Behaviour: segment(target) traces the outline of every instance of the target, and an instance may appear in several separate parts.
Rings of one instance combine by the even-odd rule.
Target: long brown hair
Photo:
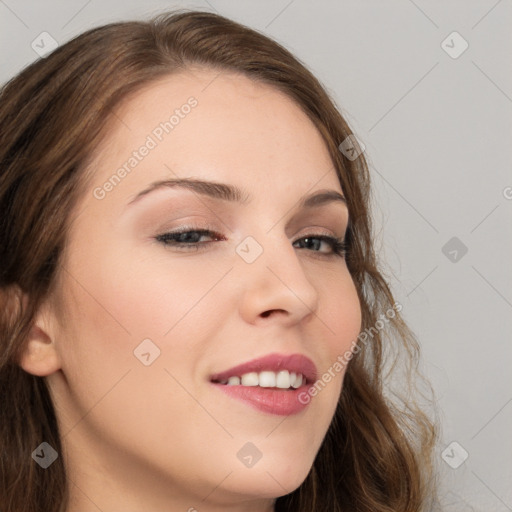
[[[279,89],[293,99],[318,128],[328,148],[348,204],[351,220],[347,235],[347,265],[357,288],[362,310],[362,330],[370,332],[370,340],[359,339],[356,352],[349,363],[336,413],[307,478],[293,493],[277,498],[275,511],[312,512],[356,511],[361,512],[407,512],[425,510],[433,498],[431,455],[437,433],[429,419],[412,398],[392,402],[384,379],[385,355],[391,345],[401,348],[409,375],[415,378],[418,358],[418,344],[401,317],[389,287],[380,272],[374,251],[369,202],[369,171],[363,154],[353,160],[337,148],[352,132],[319,81],[283,47],[258,32],[212,13],[182,10],[157,16],[153,20],[115,23],[87,31],[32,64],[2,87],[0,94],[0,356],[0,509],[4,512],[58,512],[66,509],[68,495],[66,473],[61,456],[46,470],[39,469],[30,454],[44,440],[60,452],[61,445],[56,417],[44,378],[30,375],[16,364],[39,306],[53,292],[72,211],[84,188],[85,168],[115,107],[122,99],[160,78],[193,65],[238,72]],[[375,328],[381,314],[393,308],[395,312],[384,330]]]

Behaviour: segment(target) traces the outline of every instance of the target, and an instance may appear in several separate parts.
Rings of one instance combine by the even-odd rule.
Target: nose
[[[318,306],[318,292],[309,279],[305,272],[296,249],[285,236],[279,237],[275,236],[267,239],[265,244],[261,244],[263,252],[256,260],[250,263],[240,260],[237,269],[242,298],[240,304],[240,312],[245,321],[252,324],[264,321],[276,321],[286,325],[293,325],[315,316]]]

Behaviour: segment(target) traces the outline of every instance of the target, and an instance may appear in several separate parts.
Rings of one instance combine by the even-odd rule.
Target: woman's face
[[[346,204],[337,196],[343,193],[325,145],[311,121],[285,94],[234,74],[200,71],[167,77],[136,94],[113,113],[111,127],[94,157],[90,187],[76,208],[61,268],[58,295],[62,308],[54,307],[47,329],[59,358],[59,369],[47,376],[62,432],[74,506],[94,504],[104,511],[117,510],[272,510],[272,499],[298,488],[309,471],[332,418],[340,394],[344,370],[333,371],[334,364],[358,336],[361,319],[357,293],[344,259],[326,237],[343,239],[349,218]],[[305,406],[305,389],[330,369],[331,378]],[[303,383],[292,372],[305,374]]]

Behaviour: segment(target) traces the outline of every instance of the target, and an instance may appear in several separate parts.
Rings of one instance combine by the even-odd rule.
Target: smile
[[[302,386],[303,382],[305,383],[306,379],[301,373],[291,372],[287,370],[282,370],[278,372],[267,370],[259,373],[255,372],[246,373],[240,376],[230,376],[229,378],[219,382],[221,384],[231,386],[239,385],[251,387],[259,386],[263,388],[296,389]]]
[[[210,381],[214,386],[232,398],[236,399],[255,409],[268,414],[279,415],[288,415],[297,414],[309,406],[298,400],[299,396],[311,384],[316,380],[317,370],[313,362],[305,356],[300,354],[285,355],[271,354],[266,356],[247,362],[211,376]]]

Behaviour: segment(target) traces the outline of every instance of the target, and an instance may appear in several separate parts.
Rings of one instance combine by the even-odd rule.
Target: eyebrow
[[[154,191],[163,188],[184,188],[214,199],[242,204],[247,204],[250,200],[250,195],[235,185],[191,178],[177,178],[175,179],[168,179],[155,182],[145,189],[137,194],[128,204],[130,205]],[[298,205],[299,209],[315,207],[334,202],[340,202],[346,205],[347,203],[346,199],[340,192],[333,190],[322,190],[310,194],[301,198]]]

